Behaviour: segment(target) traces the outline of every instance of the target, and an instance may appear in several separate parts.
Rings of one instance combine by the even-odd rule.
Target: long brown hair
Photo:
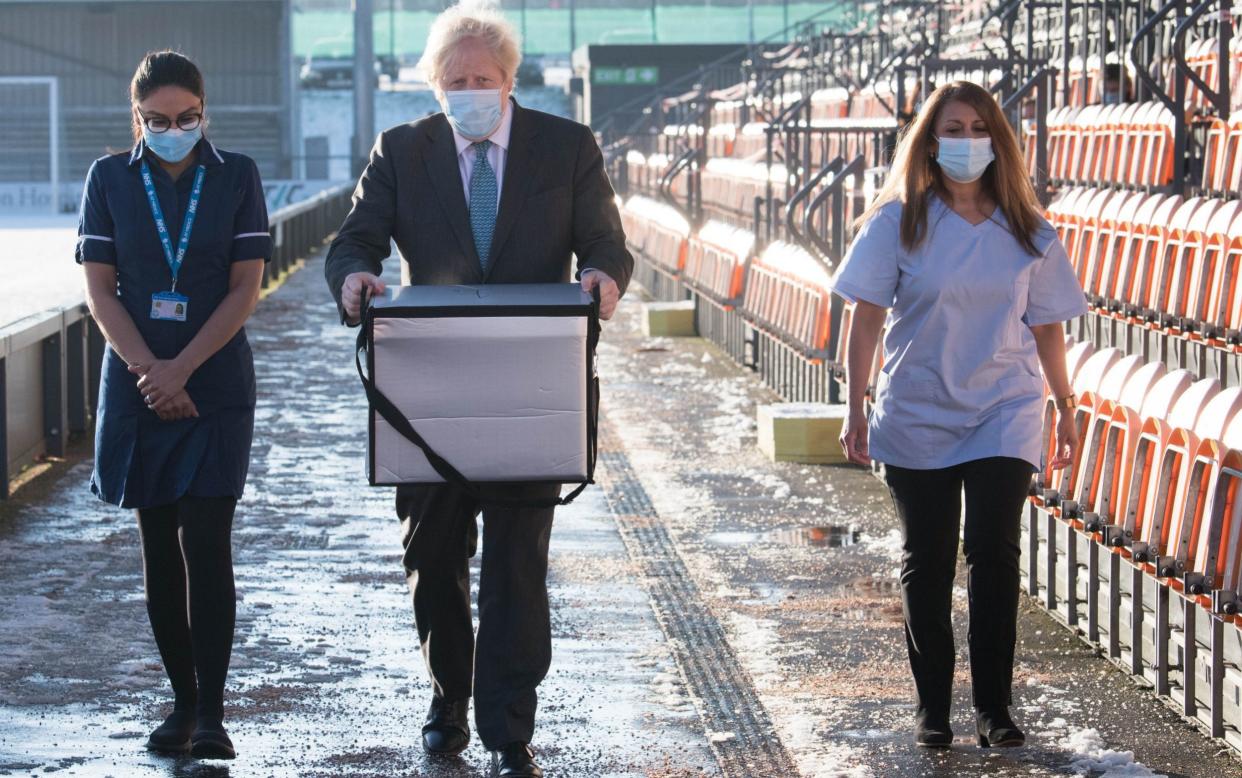
[[[1041,208],[1030,180],[1016,136],[996,101],[983,87],[968,81],[956,81],[940,87],[933,92],[899,140],[887,181],[872,204],[856,222],[859,226],[870,219],[886,204],[897,200],[903,204],[899,240],[908,251],[923,242],[927,232],[928,195],[933,192],[947,198],[947,190],[942,173],[932,154],[936,121],[943,107],[952,101],[959,101],[973,108],[986,125],[991,138],[995,161],[986,168],[981,181],[984,193],[995,203],[1004,216],[1015,239],[1029,254],[1038,254],[1033,237],[1041,225]]]

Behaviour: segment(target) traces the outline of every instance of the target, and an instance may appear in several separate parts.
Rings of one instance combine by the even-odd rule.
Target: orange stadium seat
[[[743,289],[745,269],[755,242],[755,235],[750,231],[732,226],[719,221],[710,220],[697,233],[689,238],[686,264],[682,276],[685,283],[693,289],[731,310],[738,303]]]

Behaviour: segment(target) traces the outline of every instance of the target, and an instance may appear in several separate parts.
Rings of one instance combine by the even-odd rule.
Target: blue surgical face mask
[[[943,173],[955,182],[968,183],[978,180],[995,157],[992,149],[991,138],[937,138],[939,146],[936,159]]]
[[[482,140],[491,135],[500,125],[503,113],[499,88],[489,90],[461,90],[444,92],[443,106],[450,123],[459,134],[470,140]]]
[[[177,163],[185,159],[202,137],[202,129],[201,125],[193,130],[186,131],[173,127],[162,133],[152,133],[149,129],[144,127],[143,135],[146,146],[157,156],[166,162]]]

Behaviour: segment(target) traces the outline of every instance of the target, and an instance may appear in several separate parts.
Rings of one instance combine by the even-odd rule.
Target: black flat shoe
[[[544,774],[542,770],[534,761],[534,753],[528,744],[517,742],[512,743],[497,751],[492,752],[493,775],[497,778],[543,778]]]
[[[470,734],[468,722],[468,699],[449,701],[438,698],[433,698],[422,732],[423,747],[427,753],[438,756],[456,756],[465,750],[469,744]]]
[[[976,710],[976,720],[978,744],[980,748],[999,747],[1017,747],[1025,745],[1025,734],[1013,721],[1006,707],[988,710]]]
[[[234,747],[221,722],[217,721],[204,721],[194,732],[191,738],[190,755],[202,759],[234,759],[236,755]]]
[[[148,750],[161,753],[183,754],[189,751],[191,747],[191,736],[196,726],[196,716],[192,710],[175,710],[165,720],[162,724],[151,733],[145,745]]]
[[[915,742],[917,746],[929,748],[947,748],[951,746],[953,741],[953,734],[947,722],[940,722],[917,725],[915,731]]]

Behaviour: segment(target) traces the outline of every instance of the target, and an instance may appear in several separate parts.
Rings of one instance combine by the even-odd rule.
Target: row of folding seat
[[[783,164],[768,165],[762,162],[721,157],[708,159],[701,172],[703,203],[721,210],[749,225],[755,199],[766,197],[769,184],[775,187],[778,196],[782,196],[790,173]]]
[[[1242,148],[1242,118],[1233,118],[1227,121],[1219,118],[1213,120],[1207,130],[1203,175],[1201,184],[1204,189],[1219,192],[1242,193],[1242,157],[1239,153]]]
[[[1228,350],[1242,350],[1238,331],[1242,329],[1242,286],[1237,282],[1242,263],[1242,203],[1220,199],[1087,188],[1070,188],[1049,206],[1047,215],[1065,245],[1088,300],[1097,313],[1134,324],[1199,341]]]
[[[642,255],[669,275],[679,275],[685,266],[691,229],[684,217],[669,205],[644,196],[634,196],[625,201],[620,210],[622,225],[626,235],[627,242],[634,253]]]
[[[830,274],[826,266],[798,245],[776,240],[752,260],[746,275],[740,312],[752,325],[797,348],[804,356],[821,362],[827,358],[831,335],[831,307]]]
[[[1217,39],[1209,38],[1187,42],[1185,52],[1187,64],[1209,87],[1216,89],[1218,85],[1220,62]],[[1231,108],[1242,108],[1242,95],[1238,95],[1238,89],[1242,87],[1242,35],[1235,35],[1230,42],[1229,73]],[[1188,107],[1199,112],[1212,112],[1207,96],[1191,82],[1188,85],[1187,99]]]
[[[1074,389],[1081,399],[1074,415],[1081,444],[1072,466],[1060,471],[1043,470],[1033,500],[1080,530],[1096,535],[1100,541],[1147,572],[1210,608],[1212,591],[1227,591],[1229,603],[1242,593],[1242,500],[1237,499],[1242,476],[1242,387],[1222,388],[1216,378],[1200,379],[1186,370],[1167,370],[1162,362],[1146,362],[1138,355],[1126,356],[1116,348],[1096,349],[1088,342],[1070,347],[1067,360]],[[1045,462],[1055,455],[1054,408],[1049,400],[1045,409]]]
[[[812,120],[846,118],[850,116],[850,91],[843,87],[833,87],[816,90],[812,93],[810,103]]]
[[[1047,116],[1049,177],[1062,181],[1082,181],[1139,186],[1165,186],[1171,181],[1173,173],[1173,116],[1163,104],[1152,102],[1107,105],[1065,106],[1052,110]],[[1028,164],[1033,175],[1036,157],[1029,145],[1032,141],[1028,139]]]
[[[647,155],[631,149],[626,155],[626,161],[628,168],[628,182],[630,186],[644,192],[654,192],[658,188],[659,182],[671,163],[671,159],[667,154],[655,153]],[[684,190],[680,177],[672,182],[671,189],[674,193],[679,194]]]
[[[755,240],[754,232],[716,220],[710,220],[688,238],[687,255],[681,278],[687,286],[712,300],[726,310],[732,310],[739,302],[745,282],[745,275]]]
[[[656,268],[726,308],[737,307],[747,321],[799,350],[804,356],[821,361],[827,357],[831,333],[831,312],[830,273],[824,264],[796,245],[780,241],[771,243],[758,257],[750,257],[756,240],[753,233],[716,220],[709,221],[694,232],[680,215],[668,205],[637,195],[626,200],[621,209],[622,221],[631,249]]]

